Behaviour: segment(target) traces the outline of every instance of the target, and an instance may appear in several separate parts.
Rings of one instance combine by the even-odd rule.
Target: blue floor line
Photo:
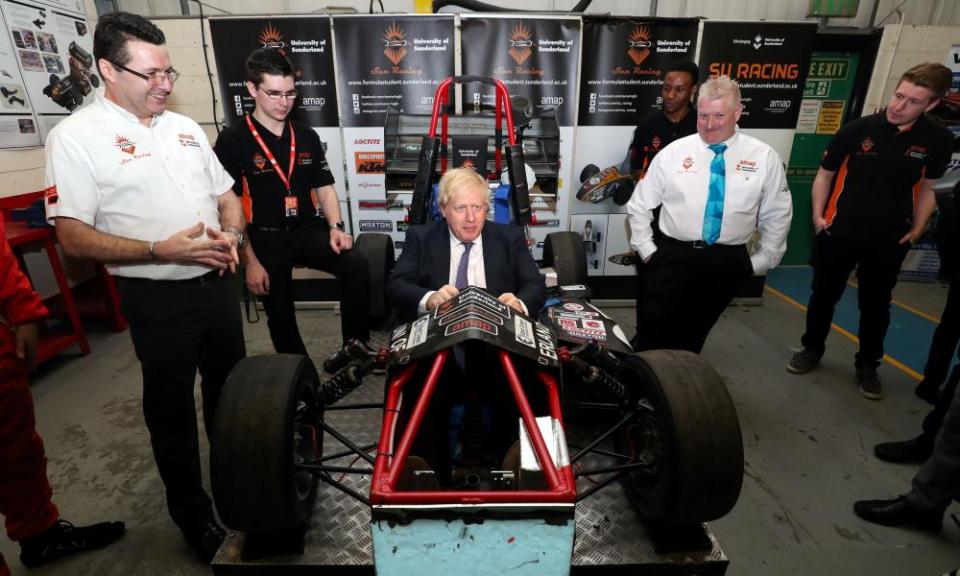
[[[892,304],[890,325],[884,343],[885,353],[921,374],[923,370],[936,324],[928,319]],[[805,266],[779,267],[769,272],[766,284],[783,293],[803,306],[808,306],[811,289],[812,268]],[[857,288],[848,285],[835,310],[833,323],[855,335],[858,335],[859,315],[857,300]]]

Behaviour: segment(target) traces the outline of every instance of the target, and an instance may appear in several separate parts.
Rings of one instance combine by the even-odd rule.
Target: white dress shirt
[[[486,281],[483,254],[482,234],[473,241],[469,257],[467,272],[467,279],[468,285],[486,288]],[[458,269],[465,250],[463,243],[450,232],[450,266],[448,284],[452,286],[456,286],[456,278]],[[418,314],[426,313],[426,302],[436,290],[432,290],[427,292],[420,302],[418,308]]]
[[[45,178],[48,222],[59,216],[77,219],[104,233],[147,241],[159,241],[200,222],[213,229],[220,230],[218,198],[221,194],[232,193],[233,180],[222,167],[198,124],[187,117],[167,111],[155,117],[149,126],[143,125],[135,115],[103,97],[101,89],[94,102],[57,124],[47,137]],[[207,273],[211,269],[200,265],[168,263],[109,264],[110,273],[118,276],[170,280],[188,279]]]
[[[750,257],[755,275],[761,275],[778,264],[784,253],[792,215],[792,201],[781,159],[770,146],[757,139],[737,131],[726,141],[727,147],[723,155],[726,173],[722,222],[718,244],[736,245],[747,244],[757,230],[760,234],[758,248]],[[697,133],[675,141],[666,147],[653,159],[645,176],[637,185],[628,205],[632,246],[645,261],[658,249],[653,241],[651,223],[653,209],[662,205],[659,221],[661,231],[669,237],[683,241],[701,240],[710,176],[710,164],[716,155]]]

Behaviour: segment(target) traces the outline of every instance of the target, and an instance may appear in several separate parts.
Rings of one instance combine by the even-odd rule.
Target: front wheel
[[[323,431],[316,425],[322,417],[322,406],[314,396],[319,377],[311,359],[298,355],[250,356],[238,362],[228,377],[219,400],[211,443],[211,481],[216,507],[224,523],[231,529],[246,532],[277,532],[298,527],[308,520],[312,511],[317,489],[317,478],[309,472],[297,469],[299,464],[314,462],[322,452]]]
[[[695,524],[720,518],[729,512],[737,502],[742,485],[744,462],[741,432],[733,402],[721,378],[711,366],[697,354],[676,350],[656,350],[629,355],[625,360],[618,379],[626,385],[635,399],[631,408],[637,410],[637,418],[614,437],[619,452],[631,456],[631,460],[648,464],[624,477],[625,491],[634,508],[649,524],[674,526]]]

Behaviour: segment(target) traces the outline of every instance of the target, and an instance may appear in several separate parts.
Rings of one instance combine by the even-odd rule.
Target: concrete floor
[[[886,396],[880,403],[862,399],[853,382],[854,343],[833,332],[821,369],[804,376],[789,375],[783,367],[799,344],[804,312],[768,292],[762,307],[729,308],[711,335],[703,354],[725,379],[738,409],[745,444],[746,472],[741,498],[732,513],[711,525],[730,561],[730,576],[835,574],[850,575],[937,575],[960,566],[960,529],[948,518],[940,535],[874,526],[859,520],[852,512],[852,502],[858,498],[891,497],[906,491],[917,467],[882,463],[871,455],[874,443],[914,436],[928,407],[912,395],[915,380],[889,365],[881,368]],[[92,334],[93,353],[87,357],[65,356],[44,367],[33,383],[40,432],[46,441],[50,476],[63,517],[78,523],[120,518],[127,523],[128,535],[107,550],[84,555],[34,570],[29,574],[190,576],[210,573],[190,552],[166,514],[163,495],[140,414],[140,371],[127,334]],[[340,323],[331,311],[307,310],[298,313],[307,343],[317,361],[334,349],[336,338],[326,334]],[[928,313],[938,315],[947,294],[944,285],[900,284],[895,298]],[[249,354],[271,352],[264,322],[245,326]],[[0,537],[0,548],[17,576],[28,573],[17,561],[17,546]],[[634,319],[632,307],[608,310],[632,334]]]

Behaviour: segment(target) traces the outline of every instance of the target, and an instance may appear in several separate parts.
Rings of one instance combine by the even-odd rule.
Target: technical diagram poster
[[[40,2],[32,0],[3,0],[0,5],[13,47],[15,58],[20,67],[27,94],[37,117],[41,139],[62,118],[93,100],[93,92],[100,84],[92,52],[92,35],[81,7],[74,2]]]
[[[40,137],[37,123],[28,99],[10,35],[3,33],[0,37],[0,148],[28,147],[40,145]],[[3,30],[7,30],[5,20],[0,12],[0,22],[3,26]]]

